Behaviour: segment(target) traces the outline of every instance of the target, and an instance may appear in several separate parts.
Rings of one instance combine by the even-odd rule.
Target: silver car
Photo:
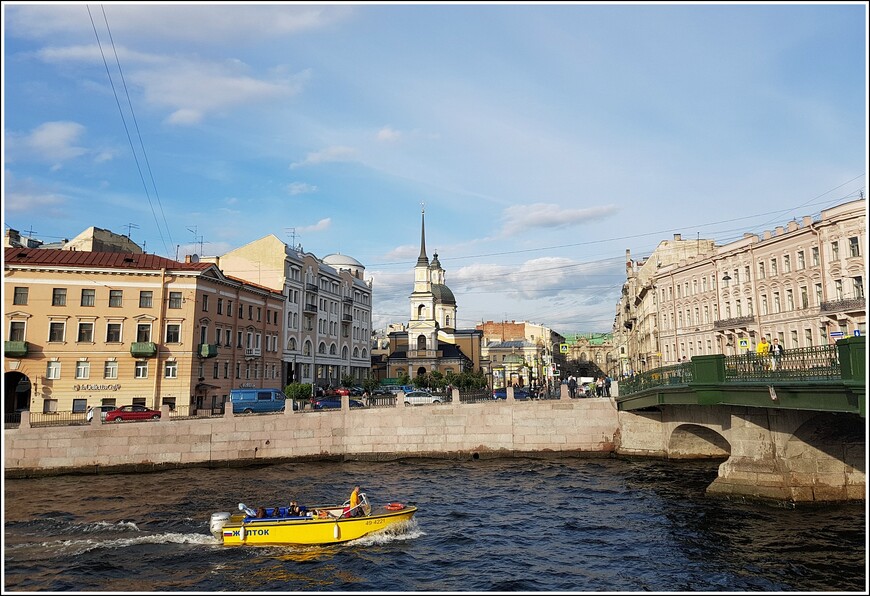
[[[405,393],[404,400],[405,405],[415,405],[439,403],[441,402],[441,396],[436,396],[426,391],[410,391],[412,392]]]

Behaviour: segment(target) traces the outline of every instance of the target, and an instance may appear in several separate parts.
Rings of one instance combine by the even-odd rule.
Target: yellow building
[[[224,275],[214,263],[179,262],[149,254],[70,251],[47,249],[5,248],[4,263],[4,412],[26,409],[43,412],[62,411],[84,412],[88,406],[142,404],[157,409],[164,403],[178,408],[219,406],[233,387],[281,387],[281,363],[280,326],[283,316],[284,296],[277,291]]]

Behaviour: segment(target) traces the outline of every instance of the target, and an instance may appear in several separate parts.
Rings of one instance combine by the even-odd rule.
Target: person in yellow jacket
[[[766,337],[762,336],[760,342],[756,348],[756,359],[760,368],[764,370],[769,367],[770,345],[767,341]]]
[[[351,493],[349,500],[349,504],[348,517],[354,517],[359,516],[363,514],[362,507],[360,507],[360,501],[359,497],[360,485],[355,485]]]

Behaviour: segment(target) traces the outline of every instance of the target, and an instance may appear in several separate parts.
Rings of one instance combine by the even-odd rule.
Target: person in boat
[[[355,485],[351,493],[349,500],[349,509],[347,513],[347,517],[355,517],[363,515],[362,507],[360,505],[360,497],[359,499],[360,485]]]
[[[288,516],[305,516],[306,508],[298,505],[297,501],[295,499],[290,501],[290,505],[288,508]]]
[[[265,518],[266,516],[266,512],[265,508],[261,506],[257,509],[256,516],[258,518]]]
[[[272,517],[277,518],[282,517],[281,513],[280,508],[281,507],[277,506],[275,508],[274,506],[272,513]]]

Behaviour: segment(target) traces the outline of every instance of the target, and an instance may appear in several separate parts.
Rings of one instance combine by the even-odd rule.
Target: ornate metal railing
[[[861,311],[866,308],[866,303],[865,298],[861,297],[862,298],[841,299],[843,300],[821,302],[820,311],[823,312],[842,312]]]
[[[640,373],[619,381],[619,390],[621,396],[660,386],[675,386],[686,385],[692,381],[693,370],[690,361],[678,364],[661,367]]]
[[[744,327],[755,322],[755,315],[750,315],[746,316],[736,317],[714,321],[714,328],[719,329],[727,328]]]
[[[834,344],[807,348],[796,348],[787,350],[782,356],[759,355],[749,352],[743,355],[725,356],[725,382],[742,382],[808,380],[836,380],[841,378],[838,347]]]

